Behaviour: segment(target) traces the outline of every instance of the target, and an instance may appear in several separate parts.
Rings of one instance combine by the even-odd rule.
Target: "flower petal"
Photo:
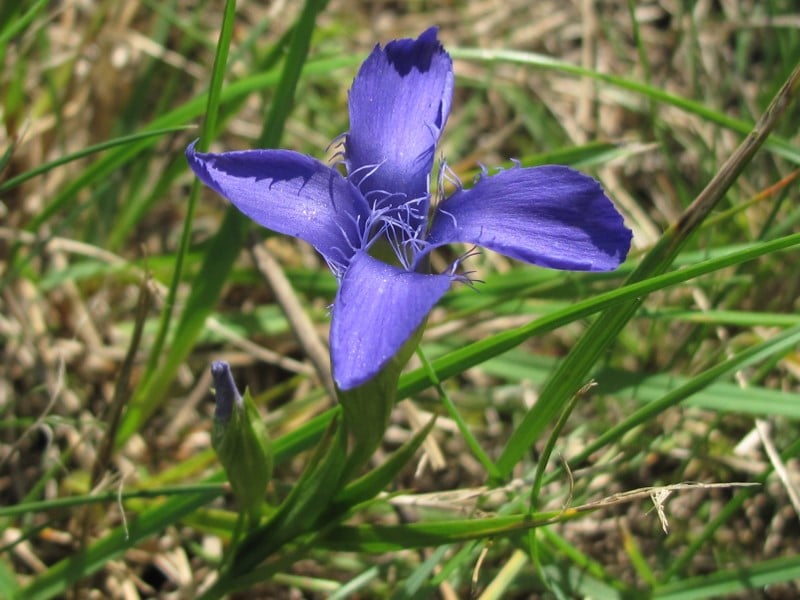
[[[341,174],[311,157],[287,150],[249,150],[216,154],[195,152],[195,142],[187,148],[186,154],[189,164],[197,176],[207,185],[229,200],[243,213],[266,228],[307,241],[321,253],[332,266],[345,267],[353,253],[361,246],[362,235],[370,210],[364,198]]]
[[[433,164],[435,146],[449,114],[453,88],[452,60],[437,39],[437,28],[430,28],[415,39],[403,39],[392,41],[383,49],[378,45],[362,65],[354,81],[349,97],[350,129],[345,141],[345,156],[350,177],[373,205],[381,201],[397,206],[408,200],[424,199],[418,211],[423,222],[427,215],[428,180]]]
[[[429,275],[406,271],[373,258],[365,252],[359,252],[354,257],[342,281],[333,309],[330,341],[334,380],[343,391],[354,388],[370,380],[386,365],[423,322],[434,306],[449,288],[451,281],[451,275]]]
[[[432,247],[457,242],[480,245],[514,258],[542,266],[558,269],[596,271],[613,270],[624,260],[629,250],[632,234],[598,182],[590,177],[564,166],[550,165],[533,168],[516,168],[504,171],[490,177],[484,176],[469,190],[458,190],[439,205],[428,239]]]

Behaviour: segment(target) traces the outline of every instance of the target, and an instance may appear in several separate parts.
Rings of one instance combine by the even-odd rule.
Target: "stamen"
[[[444,182],[446,181],[453,185],[458,190],[463,189],[463,185],[460,179],[455,172],[450,168],[448,163],[442,158],[439,174],[439,185],[441,196],[444,199]]]
[[[456,272],[463,262],[471,258],[480,254],[480,250],[477,246],[473,246],[454,261],[450,267],[449,272],[453,280],[465,284],[474,289],[475,289],[475,283],[484,283],[482,280],[471,277],[470,275],[477,272],[476,270],[465,271],[461,273]]]
[[[384,160],[379,163],[371,165],[364,165],[358,168],[348,175],[348,177],[360,190],[360,186],[383,165],[386,161]],[[356,182],[354,178],[358,174],[362,173],[364,171],[368,172]]]
[[[455,215],[450,212],[445,210],[440,206],[437,211],[437,216],[441,214],[442,215],[444,215],[448,217],[452,220],[454,227],[457,231],[458,227],[458,224]]]

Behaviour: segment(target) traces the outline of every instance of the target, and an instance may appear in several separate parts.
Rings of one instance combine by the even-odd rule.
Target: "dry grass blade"
[[[775,446],[771,436],[769,424],[764,419],[756,419],[756,429],[765,451],[776,473],[784,487],[794,508],[797,517],[800,518],[800,493],[796,484],[793,480],[786,465]]]
[[[698,227],[717,204],[724,194],[733,184],[773,130],[800,93],[800,63],[797,63],[792,72],[746,138],[720,168],[714,177],[686,210],[674,227],[675,232],[691,231]],[[684,236],[677,236],[677,240],[684,240]]]
[[[131,378],[151,303],[151,296],[150,289],[147,279],[143,279],[139,287],[139,298],[137,303],[133,334],[125,357],[120,367],[106,421],[106,427],[103,439],[92,470],[90,487],[94,487],[101,479],[109,464],[114,446],[114,441],[124,407],[130,396]]]
[[[322,342],[285,273],[277,261],[264,246],[256,242],[250,245],[250,249],[258,269],[274,293],[277,301],[283,310],[300,345],[312,363],[319,378],[332,398],[336,397],[335,385],[331,374],[328,350]]]

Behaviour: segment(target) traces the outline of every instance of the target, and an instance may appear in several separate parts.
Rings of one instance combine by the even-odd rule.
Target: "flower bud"
[[[212,363],[211,368],[215,391],[216,404],[212,434],[212,445],[227,474],[228,479],[241,508],[249,516],[251,526],[256,526],[260,518],[266,487],[271,477],[272,467],[272,449],[266,428],[248,392],[242,398],[237,389],[228,363],[217,361]]]

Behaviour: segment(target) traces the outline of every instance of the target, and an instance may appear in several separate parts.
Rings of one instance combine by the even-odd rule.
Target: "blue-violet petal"
[[[453,89],[452,59],[438,41],[436,28],[430,28],[415,39],[400,39],[388,43],[385,48],[377,46],[362,65],[354,81],[349,97],[350,129],[345,142],[345,157],[349,175],[374,207],[398,206],[410,200],[423,200],[415,210],[412,225],[423,223],[427,217],[428,182],[434,159],[435,148],[449,113]]]
[[[449,288],[451,281],[450,274],[432,275],[410,272],[382,262],[361,251],[355,255],[341,283],[333,309],[330,339],[333,374],[337,385],[345,391],[369,381],[388,363],[423,322],[430,311]]]
[[[491,176],[482,176],[471,189],[459,189],[438,206],[428,240],[431,248],[455,242],[480,245],[513,258],[548,268],[593,271],[613,270],[626,258],[633,235],[596,180],[565,166],[552,165],[531,168],[512,168]]]
[[[186,154],[189,164],[197,176],[207,185],[229,200],[244,214],[266,228],[304,240],[313,245],[332,266],[337,265],[344,268],[352,255],[362,244],[364,231],[370,212],[365,200],[355,187],[339,173],[317,160],[296,152],[285,150],[252,150],[228,152],[217,154],[196,152],[193,144],[187,148]]]

